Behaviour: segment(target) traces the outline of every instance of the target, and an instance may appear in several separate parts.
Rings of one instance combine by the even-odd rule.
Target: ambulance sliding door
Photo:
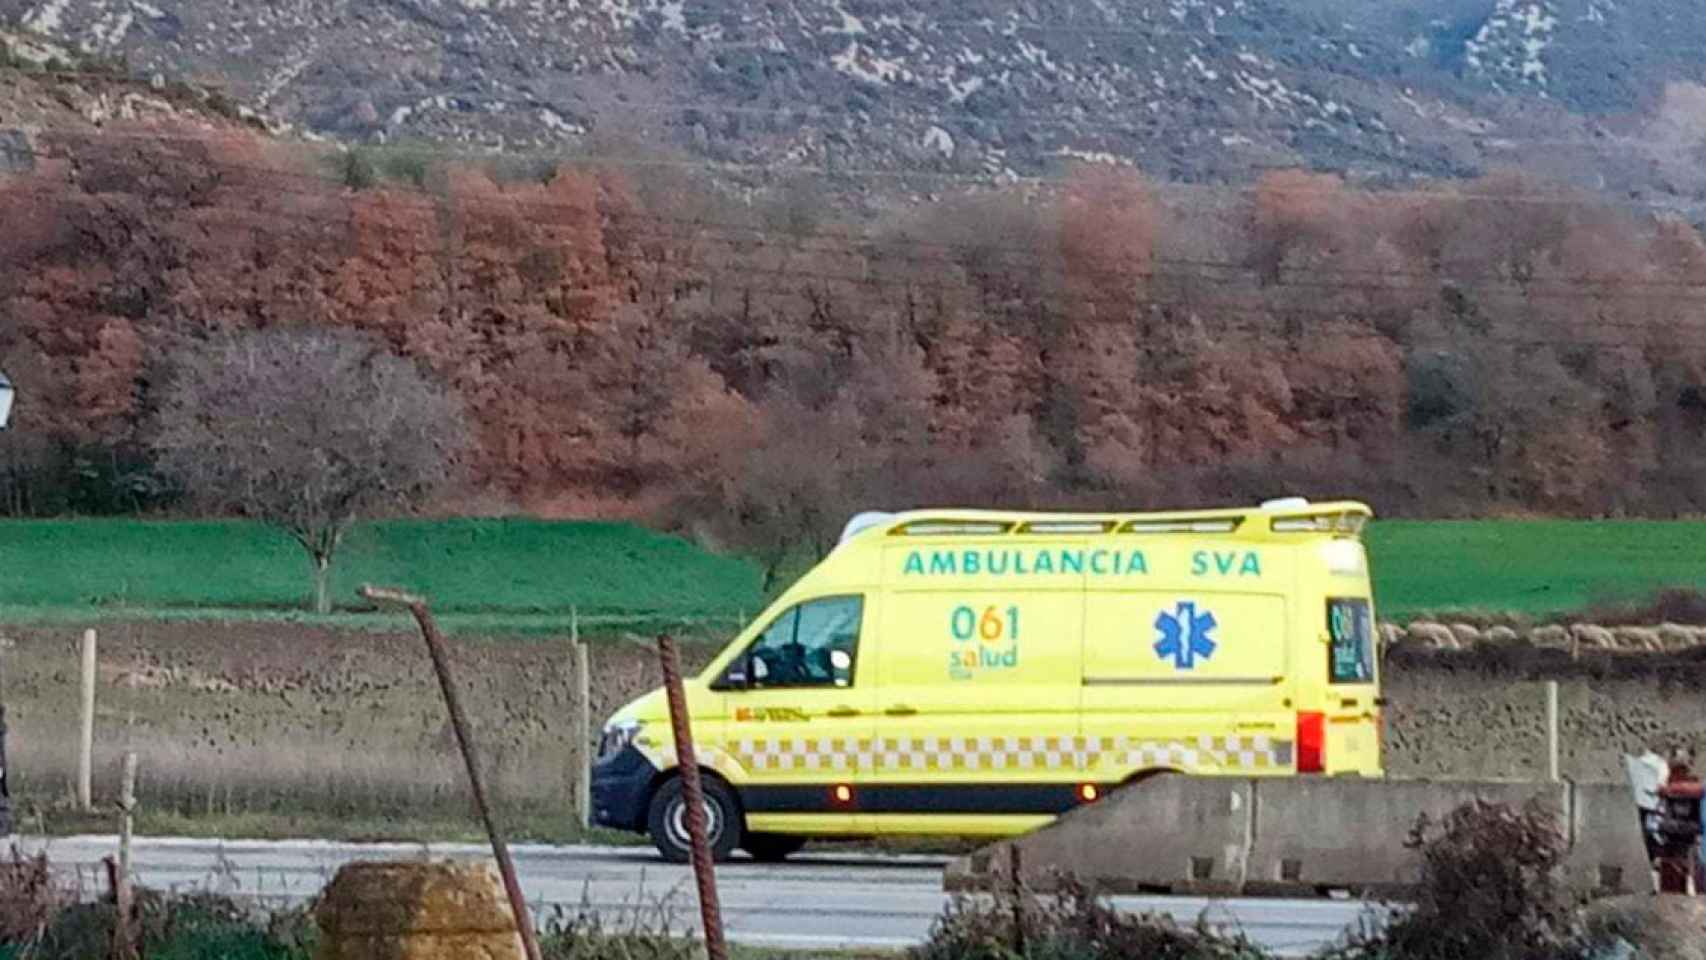
[[[1280,590],[1290,577],[1271,567],[1277,557],[1218,564],[1168,550],[1150,550],[1150,580],[1136,584],[1091,583],[1087,593],[1082,681],[1088,780],[1112,784],[1143,770],[1168,769],[1207,774],[1280,772],[1292,762],[1293,720],[1288,628],[1288,598]]]
[[[903,834],[979,832],[986,828],[1039,825],[1072,805],[1081,765],[1076,747],[1079,719],[1083,597],[1081,572],[1035,574],[1030,557],[998,556],[993,574],[989,558],[994,551],[1014,549],[1008,542],[997,546],[972,545],[952,551],[955,563],[950,574],[945,552],[931,569],[905,547],[891,548],[884,562],[889,582],[883,601],[877,694],[877,731],[872,774],[860,803],[882,832]]]

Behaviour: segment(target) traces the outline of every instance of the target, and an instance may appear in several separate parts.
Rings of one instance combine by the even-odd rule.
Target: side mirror
[[[747,670],[748,658],[741,657],[729,664],[720,678],[712,685],[712,689],[718,690],[745,689],[749,684]]]

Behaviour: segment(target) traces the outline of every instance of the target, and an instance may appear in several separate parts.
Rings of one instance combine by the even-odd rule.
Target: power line
[[[1128,311],[1156,310],[1186,310],[1204,321],[1204,328],[1218,334],[1241,329],[1227,318],[1236,317],[1251,321],[1243,330],[1271,335],[1283,331],[1287,318],[1308,317],[1335,323],[1357,323],[1365,318],[1355,310],[1289,305],[1282,307],[1245,300],[1202,298],[1166,299],[1150,295],[1112,296],[1072,295],[1051,291],[1019,306],[1058,311],[1071,306],[1112,307]],[[799,297],[805,290],[778,285],[789,280],[909,290],[932,290],[967,297],[969,308],[1009,312],[999,305],[992,307],[972,280],[965,286],[915,278],[846,275],[791,267],[765,267],[752,264],[719,264],[689,259],[672,264],[641,261],[644,265],[706,271],[703,275],[683,277],[682,286],[701,290],[719,276],[738,292],[768,293],[773,296]],[[1589,347],[1602,350],[1706,349],[1706,343],[1676,339],[1630,342],[1629,338],[1596,338],[1581,336],[1580,332],[1627,329],[1649,334],[1674,335],[1675,323],[1668,331],[1650,324],[1585,318],[1575,321],[1548,320],[1535,338],[1485,332],[1474,334],[1474,342],[1524,347]],[[400,251],[441,261],[482,262],[465,251],[453,252],[437,246],[419,245]],[[1336,330],[1335,339],[1362,337],[1396,347],[1400,343],[1375,331]],[[345,225],[325,218],[303,217],[313,223]],[[772,284],[753,283],[754,275],[775,278]],[[1573,328],[1584,328],[1574,337],[1559,335]],[[259,226],[245,219],[241,224],[257,231]]]
[[[1514,290],[1473,289],[1480,299],[1556,300],[1566,302],[1601,302],[1597,289],[1625,304],[1632,300],[1664,304],[1682,303],[1681,293],[1706,290],[1706,281],[1668,280],[1645,277],[1553,277],[1517,281],[1496,277],[1516,286]],[[801,239],[777,230],[751,225],[628,211],[603,227],[639,239],[723,244],[736,251],[744,244],[771,245],[778,238],[797,244]],[[1407,294],[1437,297],[1443,287],[1466,283],[1473,287],[1481,278],[1434,272],[1311,264],[1305,270],[1314,277],[1408,278],[1426,283],[1328,281],[1286,275],[1267,283],[1256,283],[1257,292],[1276,293],[1290,287],[1339,292]],[[882,260],[896,248],[930,249],[947,252],[1012,253],[1026,258],[1018,263],[1003,257],[989,264],[990,268],[1035,269],[1042,251],[1029,247],[863,235],[830,231],[808,239],[805,253]],[[1166,272],[1181,267],[1252,274],[1255,267],[1244,262],[1152,255],[1141,259],[1142,271],[1104,270],[1081,264],[1061,271],[1074,279],[1101,277],[1115,281],[1222,282],[1228,278]],[[565,225],[540,218],[538,214],[553,212],[584,216],[590,208],[518,198],[500,208],[494,201],[488,209],[500,209],[536,227],[551,228]],[[440,199],[417,189],[384,194],[387,200],[400,199],[415,211],[440,216],[445,212]],[[274,211],[264,214],[348,228],[350,216],[320,217],[298,211]],[[679,226],[693,232],[631,229],[628,221]],[[337,198],[323,193],[277,187],[274,191],[328,200]],[[864,274],[821,278],[858,284],[869,279]],[[293,177],[326,186],[331,180],[299,173]],[[1631,290],[1678,292],[1669,296],[1659,292],[1632,294]],[[59,194],[43,189],[38,194],[57,199]],[[1480,266],[1484,264],[1465,262],[1461,266]],[[266,174],[266,168],[246,167]],[[825,238],[843,245],[824,244]]]
[[[1166,285],[1198,283],[1238,288],[1257,300],[1283,295],[1292,290],[1419,296],[1432,303],[1452,278],[1411,274],[1433,282],[1412,284],[1327,281],[1285,276],[1264,284],[1247,265],[1231,262],[1156,257],[1142,261],[1143,271],[1107,271],[1068,266],[1050,268],[1049,276],[1059,283],[1079,283],[1100,278],[1122,282]],[[970,274],[962,285],[942,280],[870,272],[840,273],[798,266],[778,267],[746,264],[733,268],[750,272],[783,274],[792,278],[857,286],[939,290],[961,293],[984,271],[963,264],[957,265]],[[1478,302],[1504,307],[1536,300],[1588,303],[1602,302],[1602,295],[1570,289],[1548,289],[1544,283],[1532,283],[1516,289],[1471,288]],[[291,211],[250,211],[228,208],[202,208],[184,223],[206,227],[206,213],[217,212],[235,226],[259,229],[245,214],[255,213],[273,220],[281,218],[344,231],[355,229],[354,215],[331,217]],[[679,242],[689,247],[706,243],[728,247],[732,256],[740,256],[744,238],[702,233],[630,230],[617,232],[629,240]],[[1166,303],[1150,291],[1125,295],[1060,294],[1062,301],[1088,305],[1123,306],[1133,302]],[[1706,305],[1706,300],[1656,293],[1631,294],[1627,289],[1611,291],[1615,304]],[[786,255],[827,256],[870,262],[869,250],[849,246],[829,246],[787,251]],[[405,251],[415,255],[441,258],[447,254],[443,245],[418,244]],[[1271,312],[1297,314],[1298,304],[1266,302],[1259,305]],[[1034,272],[1041,264],[1008,262],[991,266]],[[1406,305],[1367,304],[1364,311],[1381,315]],[[673,266],[712,268],[728,266],[704,261],[678,261]],[[1628,280],[1626,287],[1669,286],[1667,281]],[[1186,272],[1177,268],[1195,268],[1237,273],[1233,276]],[[1598,323],[1645,330],[1644,324],[1602,320]],[[524,220],[534,227],[560,227],[560,223]],[[1174,306],[1200,306],[1204,301],[1180,299]],[[1706,284],[1676,282],[1682,289],[1699,290]],[[1358,309],[1349,305],[1330,312],[1339,316]],[[1353,272],[1326,267],[1310,273]],[[762,245],[769,250],[782,249],[772,243]],[[32,191],[52,198],[52,192]],[[653,219],[641,213],[634,219]],[[1565,283],[1570,277],[1551,282]]]
[[[1257,186],[1250,188],[1209,188],[1219,192],[1244,196],[1268,194],[1275,196],[1360,196],[1372,201],[1387,198],[1422,198],[1440,203],[1548,203],[1587,206],[1598,211],[1617,210],[1609,202],[1592,196],[1536,196],[1529,194],[1478,193],[1459,189],[1372,189],[1286,184],[1285,188]],[[869,247],[914,246],[923,249],[963,249],[967,251],[1009,251],[1036,254],[1032,247],[1013,247],[987,242],[951,242],[947,240],[898,239],[892,235],[851,234],[845,231],[820,234]],[[313,183],[322,188],[339,185],[335,178],[285,170],[275,165],[244,164],[204,157],[199,161],[214,168]],[[701,218],[669,217],[652,213],[630,213],[628,217],[675,223],[702,230],[714,227],[757,235],[766,235],[766,229],[745,223],[715,222]],[[1697,287],[1706,285],[1692,281],[1627,280],[1623,278],[1553,278],[1555,283]],[[391,182],[386,189],[387,199],[402,193],[420,199],[421,209],[437,211],[443,199],[424,188]],[[1383,276],[1421,276],[1437,281],[1440,276],[1422,271],[1312,266],[1313,273],[1353,273]],[[215,139],[192,136],[127,135],[126,140],[157,143],[195,143],[204,147],[221,144]],[[525,203],[530,210],[582,213],[581,208],[516,197],[514,203]],[[74,153],[37,150],[36,157],[77,162],[93,159]],[[1250,264],[1173,261],[1242,269]],[[324,200],[326,193],[298,190],[289,192]],[[1154,187],[1141,181],[1137,188],[1149,193]],[[1157,263],[1169,263],[1169,257],[1153,257]],[[606,165],[595,159],[591,167]],[[1464,261],[1463,267],[1482,261]],[[1459,264],[1442,264],[1454,270]]]
[[[1513,195],[1460,189],[1446,180],[1433,189],[1359,186],[1353,184],[1313,187],[1290,185],[1283,189],[1263,184],[1195,184],[1144,180],[1143,187],[1153,194],[1220,195],[1253,196],[1265,191],[1287,196],[1385,197],[1483,201],[1525,206],[1587,207],[1601,210],[1638,209],[1674,214],[1674,205],[1589,195],[1566,196],[1576,188],[1560,187],[1554,193]],[[820,178],[831,175],[817,167],[655,159],[569,155],[558,156],[559,168],[680,169],[737,174],[789,175]],[[976,175],[921,171],[846,168],[837,166],[832,176],[897,180],[920,179],[980,186],[1072,186],[1084,183],[1078,178],[996,174]],[[147,142],[215,144],[217,139],[199,136],[105,132],[78,137],[60,134],[54,140],[122,140]],[[254,165],[246,165],[208,159],[204,162],[229,169],[330,182],[331,178]],[[497,160],[516,155],[493,153],[489,159]],[[75,155],[61,154],[56,159],[79,160]],[[56,158],[36,150],[35,155]]]
[[[830,232],[819,236],[835,238],[851,245],[839,250],[816,247],[817,252],[839,253],[867,258],[895,246],[988,252],[993,250],[1019,253],[1034,258],[1039,251],[1029,247],[999,246],[976,242],[947,242]],[[635,212],[624,214],[620,219],[682,224],[697,231],[691,235],[660,232],[643,235],[651,238],[739,243],[739,233],[751,234],[754,239],[783,235],[757,226]],[[1695,290],[1706,287],[1706,282],[1678,281],[1616,277],[1554,277],[1522,283],[1522,295],[1587,299],[1593,297],[1547,291],[1547,286],[1606,286],[1626,296],[1629,287]],[[1460,279],[1434,272],[1389,270],[1322,265],[1308,268],[1315,274],[1421,278],[1431,282],[1426,290],[1397,283],[1361,284],[1292,281],[1286,285],[1323,287],[1341,290],[1360,289],[1384,292],[1437,292],[1436,284]],[[293,173],[272,167],[202,159],[207,166],[315,183],[322,188],[335,182],[313,174]],[[1201,267],[1226,270],[1250,270],[1249,263],[1152,256],[1144,259],[1148,265]],[[390,200],[400,193],[423,212],[441,213],[440,199],[420,189],[391,191],[385,195]],[[547,203],[518,197],[512,203],[526,206],[526,213],[533,214],[542,210],[585,215],[587,207]],[[195,143],[204,146],[215,141],[197,137],[165,138],[138,136],[131,139],[152,142]],[[1413,191],[1408,194],[1449,201],[1467,195],[1453,191]],[[1343,196],[1344,189],[1305,187],[1282,192],[1289,194],[1330,193]],[[75,154],[43,152],[38,156],[75,162],[83,158]],[[333,199],[323,193],[297,190],[284,191],[320,199]],[[536,226],[556,226],[549,222],[526,216]],[[1488,200],[1501,201],[1513,199],[1504,195],[1488,195]],[[271,216],[301,216],[280,211],[270,211]],[[1122,280],[1128,275],[1121,271],[1112,275]],[[1592,198],[1576,198],[1577,202],[1593,203]],[[1376,191],[1367,195],[1378,198],[1386,193]],[[1533,198],[1522,196],[1513,198],[1523,202]],[[714,236],[717,230],[726,231],[722,237]],[[53,192],[43,190],[42,195],[53,196]],[[1094,272],[1079,268],[1076,273]]]

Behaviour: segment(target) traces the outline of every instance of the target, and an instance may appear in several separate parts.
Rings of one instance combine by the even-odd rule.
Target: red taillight
[[[1300,712],[1297,716],[1297,773],[1322,773],[1325,768],[1325,714],[1318,712]]]

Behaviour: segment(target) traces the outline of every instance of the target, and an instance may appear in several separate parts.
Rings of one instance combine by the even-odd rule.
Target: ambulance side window
[[[757,688],[851,687],[853,680],[862,616],[862,596],[845,596],[816,599],[791,608],[776,619],[733,666],[744,666],[745,686]]]

